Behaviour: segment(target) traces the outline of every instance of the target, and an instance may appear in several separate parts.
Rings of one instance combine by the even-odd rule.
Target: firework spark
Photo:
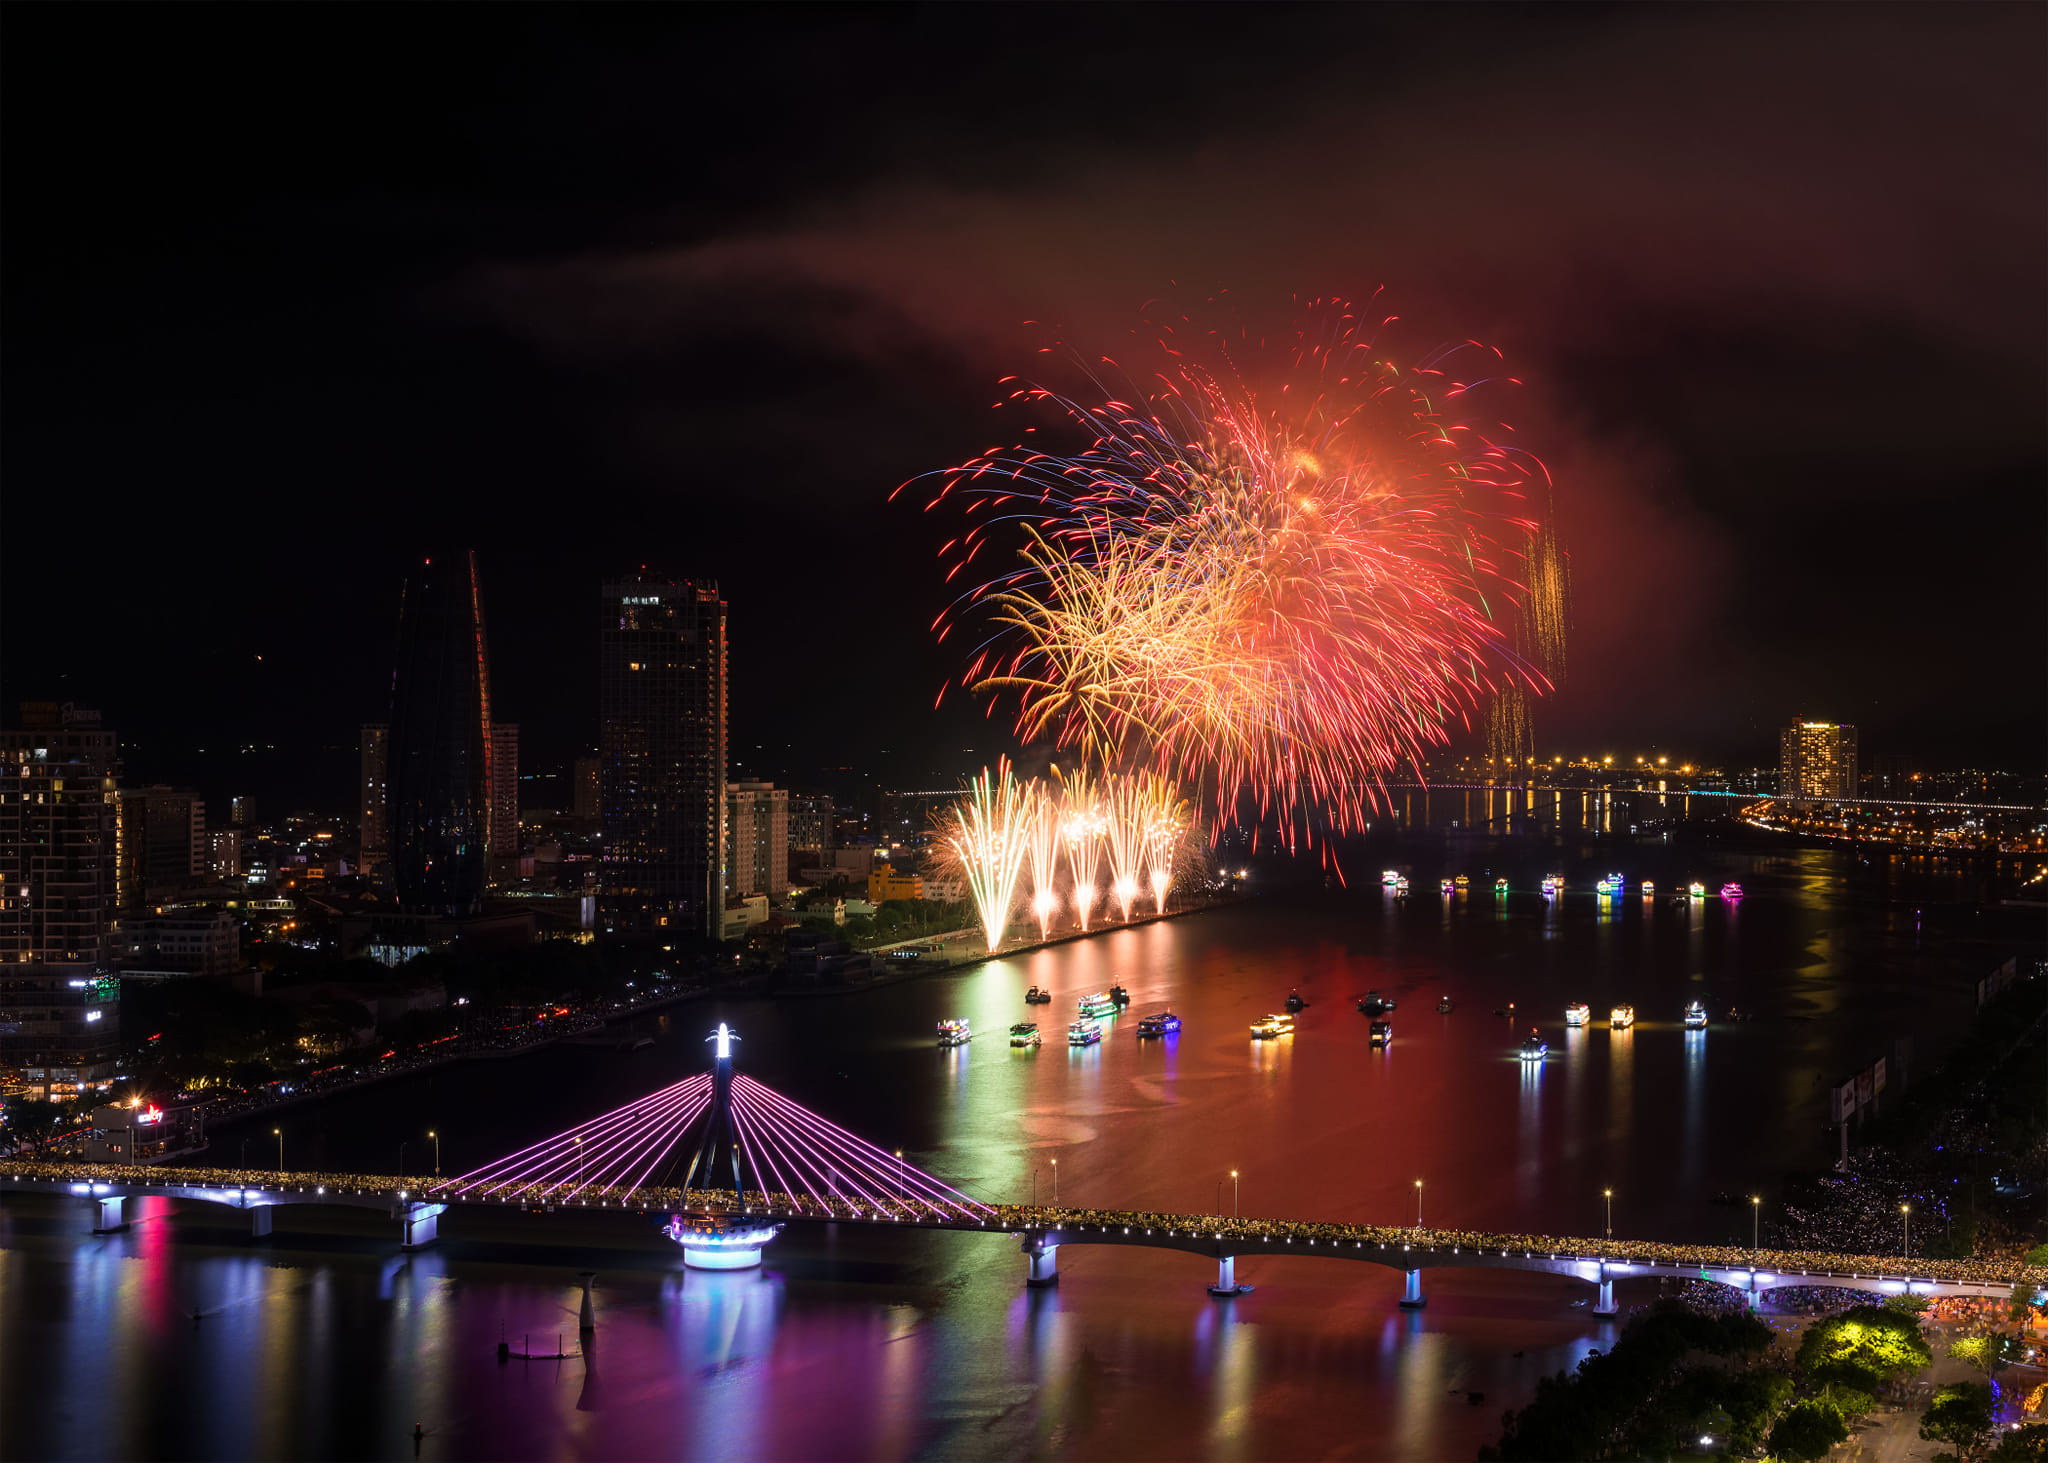
[[[993,772],[986,768],[969,784],[967,797],[953,808],[950,845],[962,868],[979,913],[990,953],[999,948],[1027,851],[1027,833],[1034,800],[1016,778],[1006,757]]]
[[[1387,772],[1414,765],[1492,700],[1542,694],[1547,666],[1561,664],[1562,566],[1553,531],[1527,515],[1528,498],[1549,488],[1541,463],[1475,417],[1474,403],[1498,385],[1498,353],[1471,341],[1399,366],[1346,304],[1318,302],[1262,392],[1237,367],[1230,342],[1172,335],[1149,395],[1091,403],[1013,382],[1012,400],[1052,404],[1088,441],[1078,452],[994,451],[945,473],[933,503],[956,497],[973,524],[944,550],[957,576],[1003,534],[1017,535],[1019,566],[971,590],[962,602],[988,612],[997,633],[971,660],[965,681],[976,690],[1016,696],[1018,734],[1078,749],[1104,766],[1142,765],[1205,788],[1219,828],[1252,814],[1311,831],[1318,811],[1338,830],[1357,828],[1382,797]],[[1113,815],[1106,826],[1115,886],[1137,880],[1143,852],[1118,852]],[[1092,818],[1070,800],[1065,825],[1070,857],[1100,849],[1077,826]]]

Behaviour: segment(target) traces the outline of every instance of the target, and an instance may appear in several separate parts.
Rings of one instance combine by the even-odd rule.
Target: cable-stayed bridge
[[[69,1193],[93,1202],[101,1231],[122,1227],[128,1197],[160,1195],[245,1209],[255,1235],[269,1234],[273,1209],[292,1204],[346,1205],[387,1211],[399,1224],[406,1249],[435,1242],[439,1217],[453,1207],[545,1213],[568,1209],[615,1209],[656,1219],[692,1269],[736,1269],[760,1264],[763,1250],[789,1223],[844,1223],[1013,1235],[1028,1260],[1028,1284],[1057,1284],[1059,1249],[1073,1244],[1139,1247],[1199,1255],[1218,1267],[1209,1294],[1234,1297],[1250,1289],[1235,1273],[1239,1259],[1290,1255],[1372,1264],[1404,1272],[1404,1307],[1425,1305],[1422,1271],[1445,1267],[1523,1270],[1568,1276],[1596,1287],[1595,1314],[1615,1313],[1614,1281],[1649,1276],[1710,1280],[1756,1297],[1782,1285],[1820,1285],[1884,1294],[2003,1296],[2048,1291],[2048,1269],[2012,1262],[1948,1261],[1151,1211],[989,1204],[969,1195],[732,1069],[732,1032],[720,1025],[713,1067],[458,1177],[437,1178],[28,1162],[0,1163],[0,1191]]]

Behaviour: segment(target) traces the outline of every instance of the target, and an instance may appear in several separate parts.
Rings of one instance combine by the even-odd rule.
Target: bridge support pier
[[[1227,1298],[1249,1293],[1255,1288],[1251,1285],[1236,1283],[1234,1271],[1235,1256],[1223,1256],[1218,1259],[1218,1280],[1207,1289],[1212,1297]]]
[[[115,1233],[127,1227],[124,1215],[125,1195],[104,1195],[95,1197],[93,1201],[96,1207],[96,1220],[93,1232],[97,1234]]]
[[[398,1214],[402,1228],[401,1249],[414,1250],[436,1242],[438,1236],[438,1219],[446,1207],[438,1204],[408,1204]]]
[[[1614,1296],[1613,1281],[1603,1272],[1598,1282],[1598,1295],[1593,1308],[1593,1314],[1601,1316],[1612,1316],[1618,1314],[1618,1307]]]
[[[269,1238],[273,1232],[273,1217],[272,1206],[266,1204],[249,1207],[252,1238]]]
[[[1057,1263],[1057,1243],[1048,1244],[1027,1239],[1024,1245],[1024,1252],[1029,1258],[1030,1265],[1027,1283],[1029,1287],[1048,1287],[1057,1285],[1059,1278]]]
[[[580,1332],[587,1336],[595,1330],[593,1294],[592,1289],[597,1272],[580,1272],[579,1278],[582,1284],[582,1293],[579,1326]]]
[[[1406,1309],[1420,1309],[1426,1307],[1426,1297],[1421,1288],[1421,1269],[1410,1269],[1405,1272],[1405,1284],[1403,1296],[1399,1302],[1400,1307]]]

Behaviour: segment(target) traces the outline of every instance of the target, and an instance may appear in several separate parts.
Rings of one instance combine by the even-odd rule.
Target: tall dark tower
[[[706,1117],[705,1131],[697,1152],[693,1155],[681,1189],[687,1196],[701,1168],[708,1188],[720,1186],[720,1168],[729,1168],[736,1202],[743,1205],[745,1192],[731,1107],[732,1062],[730,1042],[739,1038],[723,1022],[708,1040],[715,1043],[713,1095]]]
[[[727,731],[726,607],[714,583],[639,576],[604,584],[600,658],[600,812],[604,842],[601,904],[605,928],[616,933],[719,935],[724,912]]]
[[[410,913],[462,916],[478,911],[488,876],[492,744],[486,637],[475,554],[467,552],[423,560],[403,588],[388,744],[388,827],[393,875],[399,902]]]

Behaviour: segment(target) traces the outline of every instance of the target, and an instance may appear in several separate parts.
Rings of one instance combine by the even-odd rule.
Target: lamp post
[[[278,1172],[283,1173],[285,1169],[284,1156],[284,1139],[280,1128],[273,1128],[273,1135],[277,1138],[278,1150]]]
[[[904,1170],[903,1171],[904,1156],[902,1150],[895,1150],[894,1155],[897,1162],[897,1173],[899,1196],[899,1204],[904,1203],[905,1195]]]
[[[437,1130],[429,1130],[428,1137],[433,1141],[435,1150],[435,1177],[439,1178],[441,1171],[441,1155]]]
[[[1239,1172],[1233,1169],[1230,1175],[1233,1186],[1233,1222],[1237,1221],[1239,1217]]]
[[[1605,1204],[1605,1236],[1609,1241],[1612,1237],[1612,1202],[1613,1192],[1611,1188],[1607,1188],[1602,1191]]]
[[[576,1144],[578,1183],[579,1190],[583,1186],[584,1178],[583,1146],[584,1140],[582,1136],[577,1136],[575,1140]]]
[[[1050,1160],[1052,1174],[1053,1206],[1057,1208],[1059,1204],[1057,1180],[1057,1157]]]
[[[1903,1202],[1900,1206],[1900,1211],[1902,1218],[1902,1240],[1906,1258],[1910,1259],[1910,1204]]]
[[[1422,1227],[1422,1201],[1423,1181],[1418,1177],[1414,1182],[1414,1187],[1416,1196],[1417,1210],[1416,1227],[1419,1231]]]
[[[1753,1227],[1752,1244],[1753,1252],[1760,1248],[1759,1237],[1760,1196],[1752,1196]]]

